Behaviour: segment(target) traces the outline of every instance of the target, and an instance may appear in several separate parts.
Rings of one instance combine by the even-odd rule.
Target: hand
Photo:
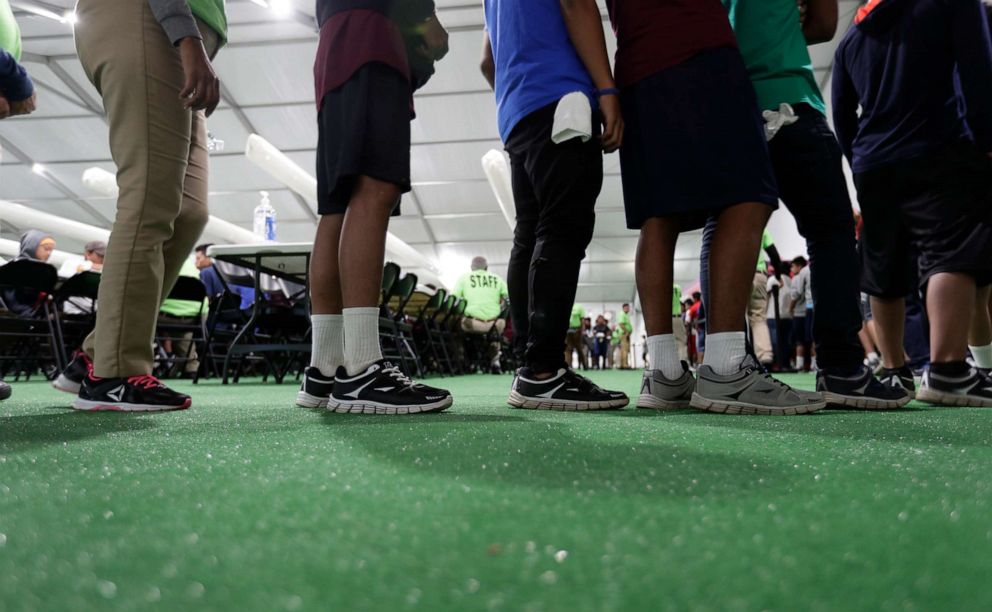
[[[424,43],[420,50],[421,53],[433,61],[439,61],[449,53],[449,35],[435,15],[426,20],[422,27],[422,36]]]
[[[624,124],[620,108],[620,102],[618,96],[611,94],[600,96],[599,101],[600,108],[603,118],[603,123],[604,127],[601,139],[604,152],[609,154],[619,149],[622,145],[623,140]]]
[[[10,116],[27,115],[35,111],[36,109],[36,95],[34,92],[29,98],[19,101],[8,101],[10,109]]]
[[[0,95],[0,120],[7,118],[10,114],[10,108],[9,104],[7,100],[4,96]]]
[[[212,67],[201,41],[195,38],[188,37],[180,40],[180,50],[182,65],[185,77],[184,84],[179,96],[183,103],[184,108],[196,111],[205,109],[207,117],[211,115],[220,101],[220,91],[219,80]]]

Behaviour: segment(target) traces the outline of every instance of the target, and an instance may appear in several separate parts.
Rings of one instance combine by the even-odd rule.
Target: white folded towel
[[[592,139],[592,109],[588,96],[581,92],[573,92],[563,97],[557,105],[552,132],[552,141],[557,144],[576,138],[581,138],[584,143]]]
[[[794,124],[798,121],[798,117],[790,105],[786,103],[781,103],[778,111],[763,110],[762,115],[765,121],[765,133],[767,141],[771,141],[774,137],[783,127]]]

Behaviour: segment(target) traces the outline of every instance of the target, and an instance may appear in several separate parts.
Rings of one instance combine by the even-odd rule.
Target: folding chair
[[[394,283],[384,303],[386,316],[380,319],[380,337],[385,357],[397,361],[403,371],[409,376],[419,376],[423,374],[423,366],[414,342],[413,327],[407,322],[405,313],[418,282],[418,277],[413,274],[407,274]]]
[[[166,355],[164,350],[156,351],[155,366],[165,376],[175,369],[180,368],[191,361],[198,360],[206,353],[206,337],[204,313],[204,306],[207,297],[206,288],[198,278],[179,276],[167,299],[198,303],[199,307],[195,315],[180,319],[160,313],[156,331],[156,342],[160,350],[164,341],[168,339],[174,344],[189,342],[188,347],[183,355]],[[203,366],[202,361],[197,368],[197,373]]]
[[[15,296],[26,301],[35,300],[23,314],[17,314],[5,308],[0,314],[0,376],[5,377],[12,372],[16,381],[24,373],[26,381],[39,369],[51,380],[65,367],[65,357],[60,335],[58,314],[54,306],[53,296],[58,279],[56,268],[46,263],[28,260],[18,260],[0,266],[0,295]]]
[[[91,333],[95,326],[98,289],[100,284],[101,274],[93,271],[84,271],[65,280],[55,293],[55,308],[59,312],[60,334],[64,350],[64,358],[67,363],[71,354],[80,349],[85,338]]]

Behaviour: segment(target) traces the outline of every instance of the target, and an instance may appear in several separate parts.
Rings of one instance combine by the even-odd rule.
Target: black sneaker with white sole
[[[337,371],[333,388],[327,406],[328,411],[342,413],[392,415],[430,413],[443,411],[452,405],[454,399],[448,391],[416,383],[403,374],[400,369],[388,361],[381,360],[372,364],[362,373],[352,378],[342,366]]]
[[[985,374],[974,368],[969,368],[961,374],[956,376],[935,373],[932,366],[924,374],[916,399],[932,404],[943,406],[982,407],[992,407],[992,377]]]
[[[83,380],[78,396],[72,406],[76,410],[91,411],[157,412],[188,409],[191,404],[191,397],[171,390],[155,377],[147,375],[124,378],[96,378],[88,374]]]
[[[890,410],[906,406],[913,399],[904,388],[895,386],[882,384],[873,374],[870,368],[862,365],[855,372],[849,373],[821,370],[817,373],[817,390],[827,403],[828,408],[875,410]]]
[[[83,381],[89,373],[93,363],[83,351],[77,351],[73,356],[72,360],[68,365],[52,383],[53,387],[58,390],[67,393],[78,395]]]
[[[882,368],[881,372],[878,374],[879,382],[885,386],[904,389],[911,398],[916,398],[916,385],[913,371],[905,365],[900,368]]]
[[[329,398],[333,390],[335,380],[333,376],[329,377],[323,375],[319,368],[310,366],[305,369],[302,384],[297,396],[296,403],[297,406],[309,408],[324,408],[328,405]]]
[[[628,396],[621,392],[604,390],[590,380],[578,374],[569,368],[562,368],[551,378],[543,380],[536,379],[532,371],[527,367],[519,369],[512,383],[508,404],[515,408],[563,411],[579,411],[610,410],[624,408],[629,402]]]
[[[12,394],[12,390],[10,386],[6,383],[0,379],[0,401],[8,399]]]

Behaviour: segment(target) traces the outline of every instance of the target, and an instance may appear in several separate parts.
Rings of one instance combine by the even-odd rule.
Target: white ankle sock
[[[985,369],[992,368],[992,343],[981,347],[969,346],[969,348],[977,367]]]
[[[343,314],[330,314],[328,315],[311,315],[312,333],[312,353],[310,365],[319,369],[322,374],[327,377],[333,377],[338,367],[344,365],[344,329]]]
[[[647,348],[652,369],[661,371],[665,378],[675,380],[681,377],[683,373],[676,346],[674,335],[670,333],[647,337]]]
[[[805,361],[804,357],[801,356],[797,356],[796,361],[796,369],[800,370],[804,370],[805,365]]]
[[[371,364],[382,359],[378,329],[379,309],[375,307],[364,307],[362,308],[347,308],[343,310],[344,344],[344,366],[350,376],[356,376],[364,372]]]
[[[706,351],[704,355],[704,364],[712,368],[717,375],[728,375],[739,371],[742,362],[746,355],[745,332],[724,332],[707,334],[706,339]]]

